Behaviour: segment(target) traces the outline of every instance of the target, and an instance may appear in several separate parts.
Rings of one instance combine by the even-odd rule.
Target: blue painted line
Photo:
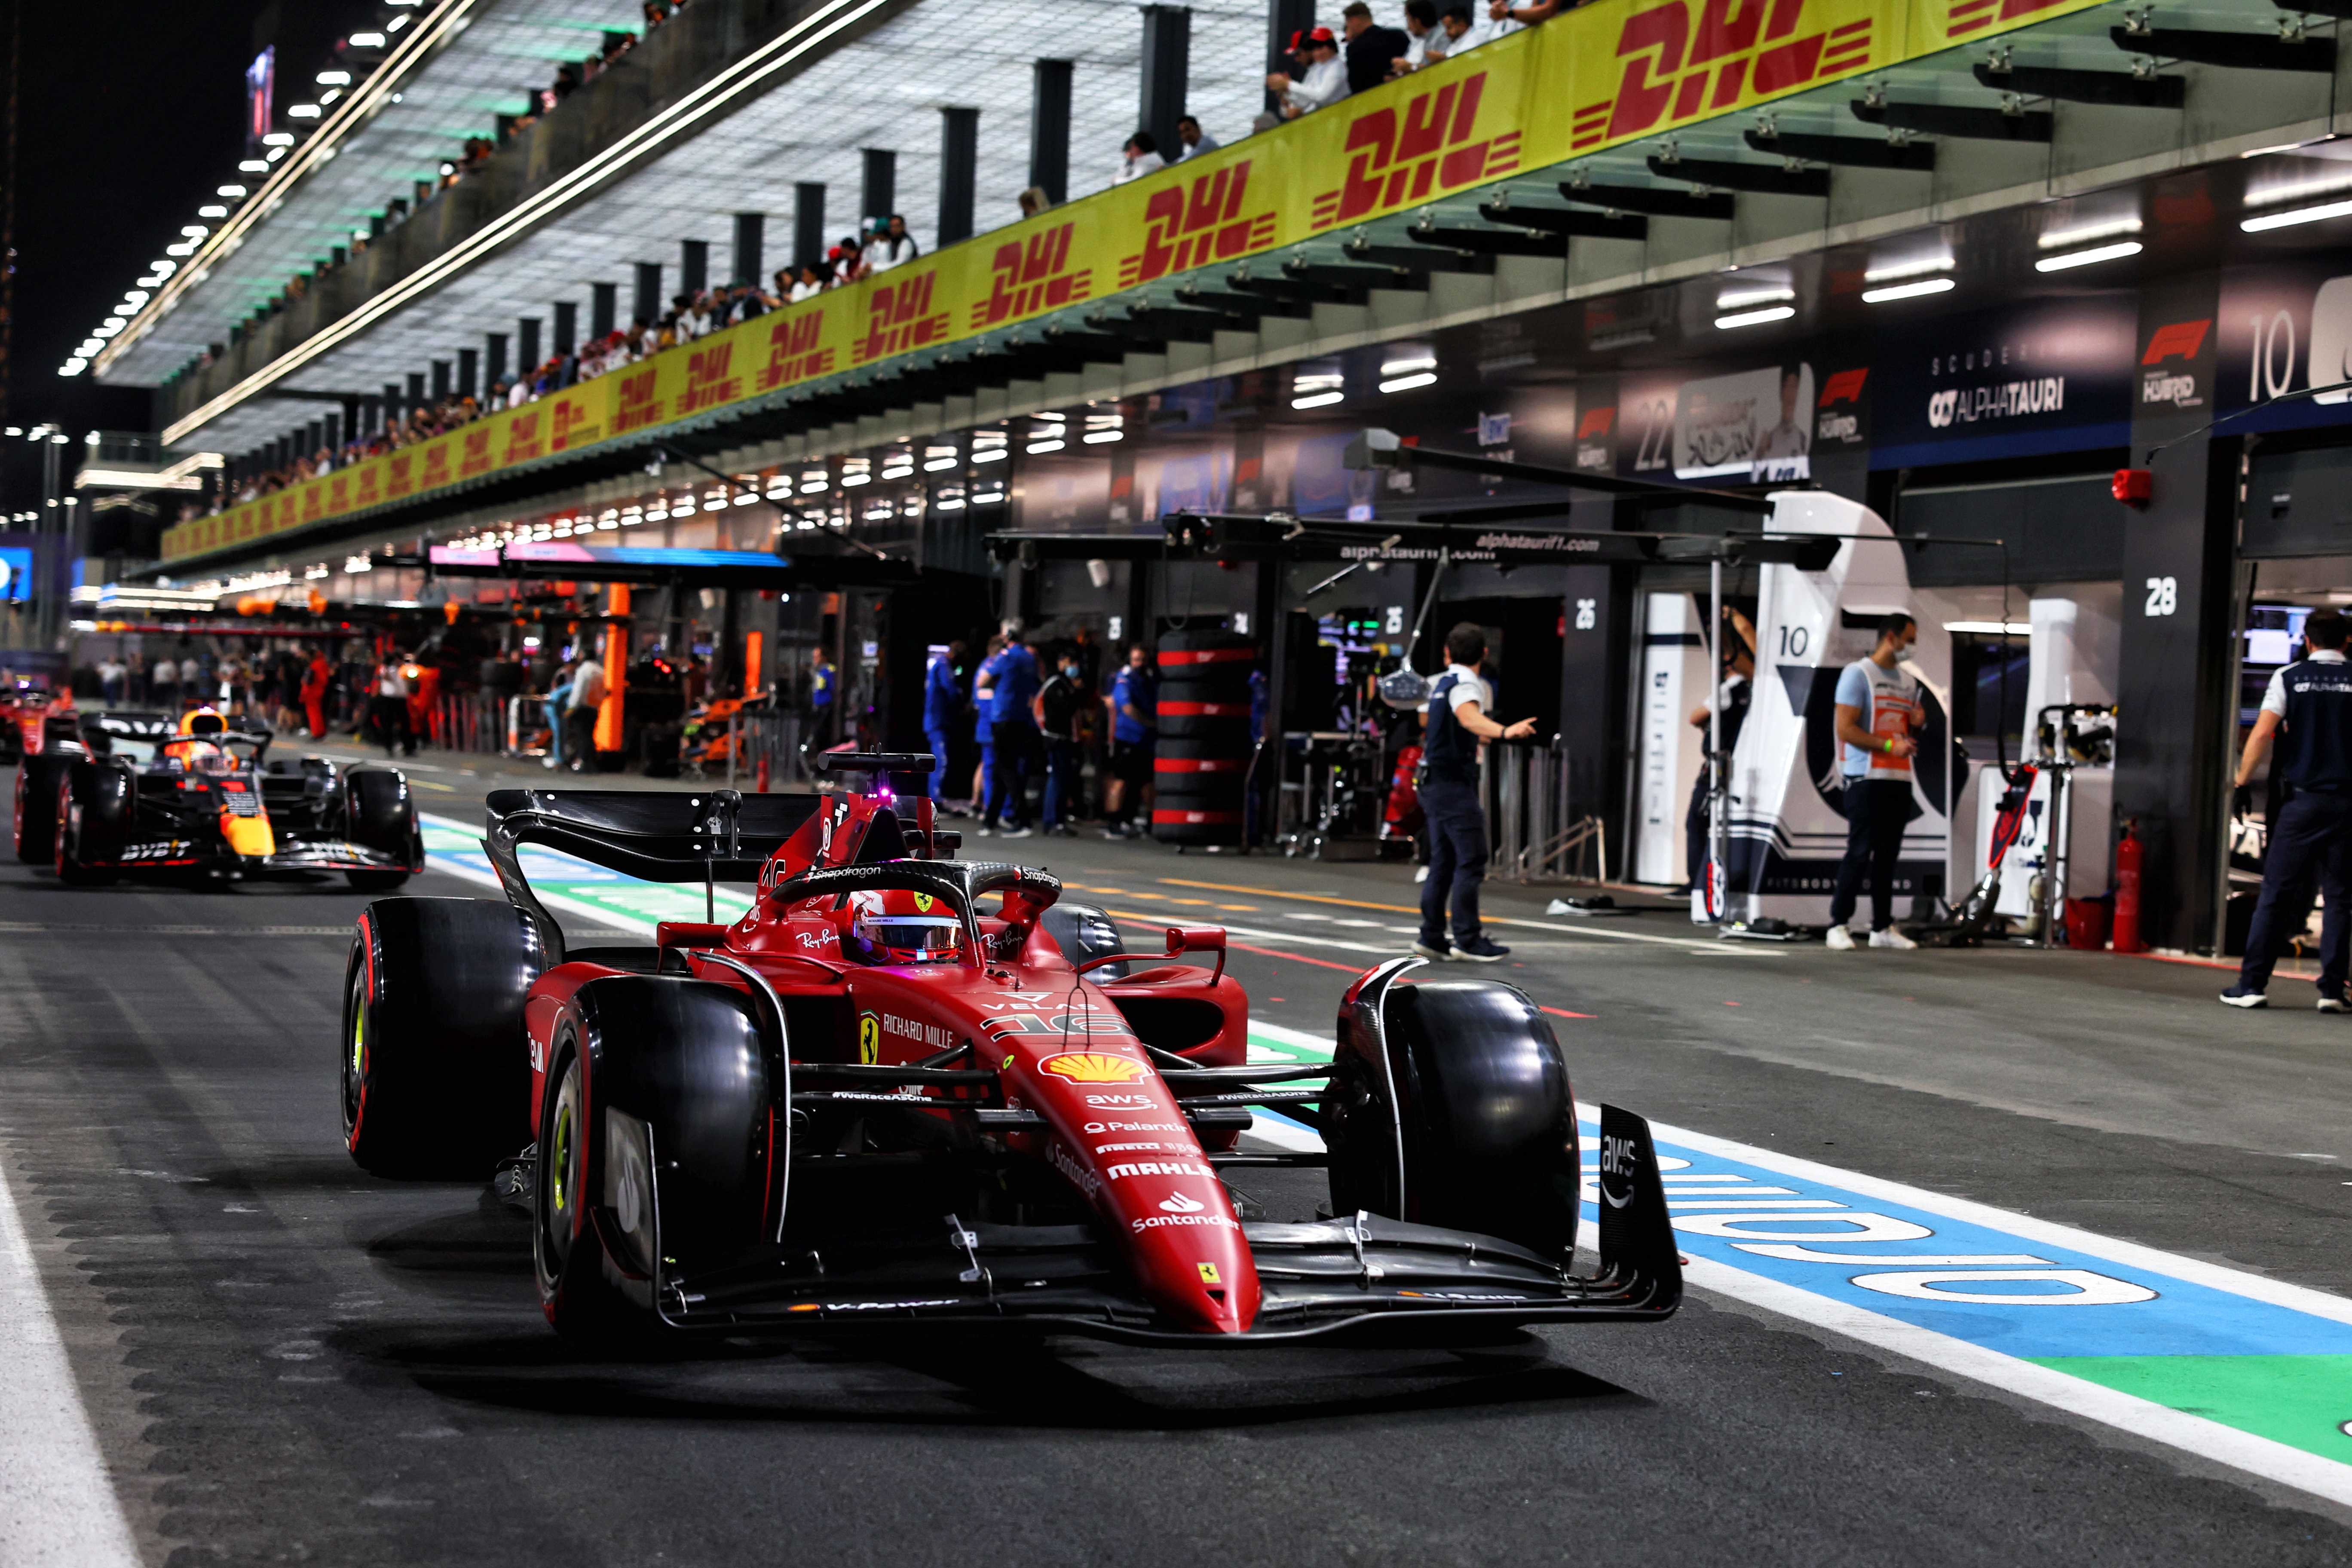
[[[2352,1353],[2352,1322],[2216,1285],[2210,1267],[2174,1269],[2118,1259],[2112,1246],[2094,1250],[2059,1244],[2046,1223],[2014,1228],[1967,1219],[1853,1187],[1731,1157],[1661,1134],[1657,1145],[1677,1240],[1685,1253],[2014,1357]],[[1587,1175],[1585,1215],[1597,1224],[1597,1184]],[[1586,1122],[1588,1149],[1597,1142],[1598,1121]]]

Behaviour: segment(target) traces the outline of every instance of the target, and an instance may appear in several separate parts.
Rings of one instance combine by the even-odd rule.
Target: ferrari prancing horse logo
[[[864,1065],[877,1065],[878,1059],[881,1027],[878,1015],[867,1011],[860,1016],[858,1038],[859,1060]]]

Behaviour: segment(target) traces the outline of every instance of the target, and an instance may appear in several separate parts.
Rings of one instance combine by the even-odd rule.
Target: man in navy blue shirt
[[[2274,672],[2245,745],[2233,779],[2241,798],[2275,737],[2284,736],[2275,764],[2291,793],[2271,826],[2265,848],[2263,886],[2251,924],[2239,982],[2220,994],[2221,1002],[2239,1008],[2263,1008],[2272,968],[2292,935],[2307,922],[2315,883],[2325,899],[2316,1007],[2322,1013],[2347,1013],[2347,931],[2344,903],[2352,886],[2352,669],[2344,652],[2352,625],[2340,612],[2322,608],[2304,623],[2306,657]]]
[[[1482,629],[1465,621],[1455,626],[1445,637],[1449,666],[1433,684],[1423,721],[1423,781],[1419,792],[1432,845],[1429,872],[1423,889],[1421,932],[1412,950],[1421,957],[1441,961],[1494,963],[1510,952],[1483,933],[1477,896],[1488,857],[1488,831],[1479,793],[1479,755],[1485,741],[1529,737],[1535,728],[1532,718],[1505,727],[1487,715],[1494,698],[1482,671],[1486,647]],[[1447,929],[1448,902],[1452,914],[1451,941]]]
[[[1034,653],[1016,639],[982,665],[975,682],[975,694],[983,700],[992,733],[992,762],[979,833],[986,837],[1001,822],[1008,837],[1028,837],[1026,783],[1042,765],[1042,742],[1031,705],[1042,684]]]
[[[1149,651],[1138,644],[1129,647],[1128,664],[1116,676],[1109,699],[1113,718],[1112,779],[1105,809],[1105,837],[1135,837],[1141,832],[1139,819],[1148,811],[1156,760],[1158,678]]]
[[[951,639],[945,647],[934,648],[926,668],[922,728],[935,761],[929,792],[935,804],[944,804],[943,783],[951,758],[950,726],[963,700],[956,666],[965,653],[965,644],[960,639]]]

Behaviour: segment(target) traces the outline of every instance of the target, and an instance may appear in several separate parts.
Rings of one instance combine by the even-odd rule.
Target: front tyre
[[[1433,981],[1385,986],[1373,1005],[1342,1013],[1339,1078],[1325,1116],[1333,1209],[1342,1215],[1362,1209],[1420,1224],[1495,1237],[1565,1261],[1574,1247],[1580,1180],[1575,1103],[1563,1054],[1549,1020],[1514,986],[1487,981]]]
[[[378,900],[362,914],[347,966],[339,1064],[345,1141],[355,1162],[377,1175],[481,1177],[530,1136],[530,1061],[522,1012],[530,988],[549,960],[535,922],[503,900],[407,898]]]
[[[41,752],[23,756],[18,765],[14,800],[13,821],[14,846],[20,862],[36,866],[53,864],[56,851],[59,787],[75,755],[70,752]]]
[[[736,1259],[773,1236],[788,1158],[767,1084],[776,1048],[751,996],[725,984],[663,976],[621,974],[583,985],[559,1028],[539,1126],[534,1250],[542,1304],[551,1323],[570,1339],[604,1348],[645,1348],[665,1331],[655,1297],[664,1280]]]

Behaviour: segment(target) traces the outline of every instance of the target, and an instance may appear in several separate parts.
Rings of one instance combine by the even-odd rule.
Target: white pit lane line
[[[141,1561],[77,1387],[5,1169],[0,1166],[0,1568],[137,1568]]]

